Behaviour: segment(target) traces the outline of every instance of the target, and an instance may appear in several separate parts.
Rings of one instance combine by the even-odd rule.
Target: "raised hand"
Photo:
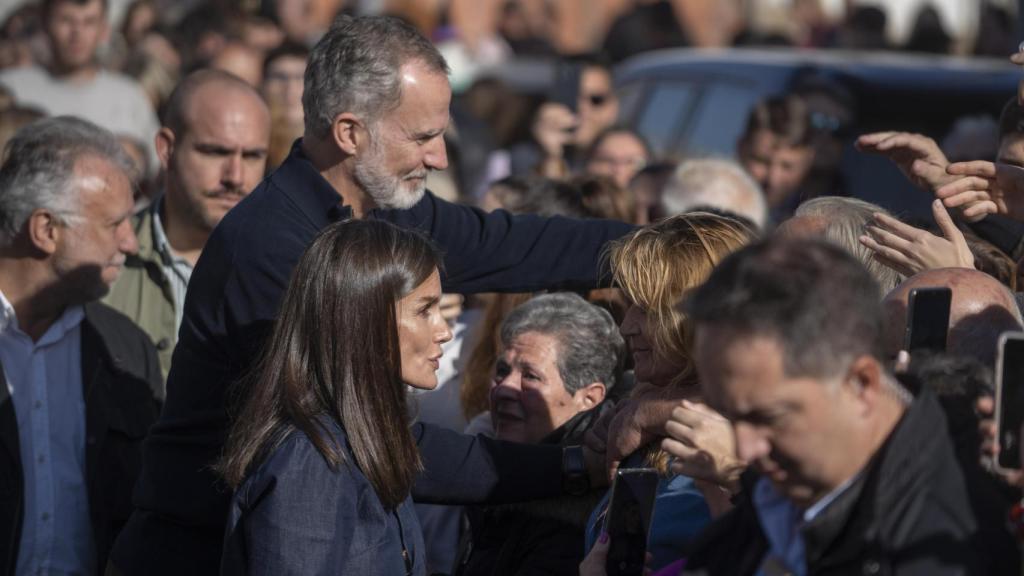
[[[737,491],[739,476],[747,464],[737,458],[734,433],[730,422],[720,414],[704,404],[684,400],[671,412],[671,417],[665,425],[666,438],[661,443],[661,448],[676,458],[670,467],[674,473],[709,482],[728,489],[731,493]]]
[[[1024,169],[1015,166],[984,161],[973,161],[950,164],[947,168],[948,173],[959,178],[936,191],[936,196],[941,199],[946,207],[960,209],[964,217],[972,222],[979,221],[989,214],[1002,214],[1018,220],[1024,220]]]
[[[621,461],[637,450],[663,437],[665,433],[665,424],[670,418],[673,411],[683,399],[693,394],[692,390],[669,387],[661,387],[642,383],[637,385],[632,395],[617,406],[615,414],[609,422],[604,440],[606,441],[606,459],[608,467],[609,477],[613,477]],[[585,440],[588,446],[594,447],[597,442],[592,443]]]
[[[888,131],[861,135],[856,142],[857,149],[863,152],[882,155],[893,161],[909,180],[917,186],[932,191],[956,179],[945,171],[949,162],[935,141],[929,137],[919,134],[903,132]]]
[[[933,215],[944,236],[937,236],[927,231],[913,227],[885,214],[876,213],[872,222],[865,227],[865,235],[859,236],[860,243],[870,249],[874,254],[875,259],[905,276],[911,276],[925,270],[954,267],[974,268],[974,258],[969,249],[963,234],[955,224],[940,200],[935,200],[932,204]]]

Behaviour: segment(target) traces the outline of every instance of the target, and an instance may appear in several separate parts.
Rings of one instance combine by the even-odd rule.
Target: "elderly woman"
[[[615,242],[610,249],[610,262],[614,279],[631,303],[620,329],[632,353],[636,385],[633,395],[666,393],[692,401],[700,401],[700,389],[691,354],[691,331],[679,304],[694,289],[703,283],[723,258],[753,240],[757,234],[751,224],[738,218],[705,212],[691,212],[669,218],[637,230]],[[662,474],[647,550],[654,556],[650,567],[656,570],[682,555],[679,550],[709,522],[712,513],[704,493],[690,476],[669,473],[669,456],[655,445],[632,454],[621,467],[656,467]],[[588,528],[588,549],[597,540],[603,524],[607,501],[595,509]],[[714,413],[700,406],[701,414]]]
[[[537,296],[513,310],[501,325],[501,350],[495,367],[490,396],[490,412],[494,433],[499,439],[530,443],[579,444],[583,433],[603,410],[607,391],[619,380],[625,345],[610,314],[574,294],[558,293]],[[456,573],[461,575],[538,573],[553,574],[574,573],[583,557],[582,545],[586,518],[597,497],[573,497],[514,508],[472,508],[467,511],[471,526],[470,542],[462,554]]]

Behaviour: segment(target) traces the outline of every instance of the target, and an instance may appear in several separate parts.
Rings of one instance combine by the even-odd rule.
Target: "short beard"
[[[371,153],[363,159],[357,159],[353,168],[353,176],[356,182],[374,202],[377,207],[384,209],[408,209],[418,203],[425,193],[425,180],[416,188],[410,191],[405,190],[402,185],[405,178],[389,174],[383,163],[385,155],[381,141],[376,134],[371,134]]]

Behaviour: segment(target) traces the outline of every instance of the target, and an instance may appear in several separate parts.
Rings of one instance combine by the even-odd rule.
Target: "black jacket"
[[[293,267],[317,234],[329,224],[351,216],[336,190],[315,170],[298,143],[284,163],[226,215],[208,240],[190,281],[179,339],[173,356],[165,406],[144,447],[144,462],[135,499],[137,511],[114,547],[113,562],[125,574],[212,574],[217,570],[230,495],[208,467],[219,457],[228,425],[227,390],[250,369],[279,306]],[[589,289],[599,283],[599,259],[605,243],[633,229],[622,222],[509,215],[503,211],[490,213],[446,202],[428,194],[410,210],[373,210],[369,216],[427,232],[445,253],[444,287],[446,292],[511,291],[527,292],[547,288]],[[416,502],[464,504],[550,497],[560,492],[561,448],[515,445],[453,433],[431,425],[417,424],[412,428],[425,466],[412,491]]]
[[[86,409],[86,479],[98,564],[95,573],[102,574],[113,541],[131,513],[131,493],[140,468],[141,443],[149,428],[156,420],[159,410],[158,394],[162,387],[162,377],[155,349],[146,335],[125,316],[100,303],[89,303],[84,308],[84,318],[81,325],[81,365],[83,392]],[[23,519],[23,481],[16,414],[3,374],[0,369],[0,574],[13,575],[16,567]]]
[[[816,518],[802,529],[808,575],[911,575],[930,576],[1013,573],[1014,547],[982,537],[982,526],[1002,526],[1005,521],[998,510],[973,510],[966,483],[947,434],[944,414],[933,393],[925,387],[858,480]],[[755,574],[769,549],[748,491],[736,508],[710,525],[694,544],[683,574],[696,574],[742,576]],[[1008,533],[996,537],[1009,543]]]
[[[579,496],[564,495],[555,499],[495,507],[470,507],[465,511],[470,524],[469,534],[461,546],[460,559],[455,572],[456,576],[511,576],[576,574],[584,556],[585,531],[588,518],[606,491],[601,488]],[[579,413],[543,439],[540,443],[565,446],[582,444],[584,434],[605,413],[613,408],[613,401],[605,401],[589,411]]]

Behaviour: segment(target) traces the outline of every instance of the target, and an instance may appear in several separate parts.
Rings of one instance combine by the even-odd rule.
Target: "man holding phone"
[[[746,248],[727,258],[689,301],[688,312],[696,327],[695,357],[708,403],[732,421],[739,453],[757,472],[736,508],[713,523],[696,542],[685,570],[715,574],[746,574],[778,568],[797,574],[818,574],[823,568],[844,573],[931,574],[993,574],[1016,561],[996,555],[979,537],[979,525],[1000,525],[1001,517],[978,517],[970,507],[967,488],[948,436],[934,431],[946,428],[942,408],[928,389],[913,399],[889,371],[882,350],[883,314],[870,274],[848,254],[824,242],[775,238]]]

